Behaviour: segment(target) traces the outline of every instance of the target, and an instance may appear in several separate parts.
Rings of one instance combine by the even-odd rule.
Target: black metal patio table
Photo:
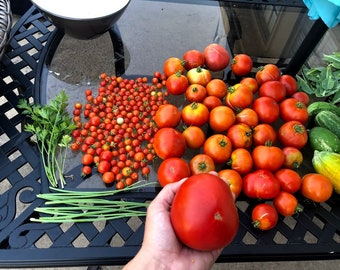
[[[141,245],[145,218],[121,219],[112,221],[88,223],[43,224],[30,222],[30,217],[37,217],[34,208],[43,205],[44,201],[36,198],[36,194],[48,192],[48,183],[42,171],[39,152],[29,140],[30,134],[23,131],[24,117],[16,107],[20,98],[32,99],[37,102],[46,102],[50,93],[49,85],[52,74],[49,69],[55,53],[65,35],[57,29],[33,6],[21,18],[13,28],[0,72],[0,213],[0,267],[70,266],[91,265],[115,265],[124,264],[134,256]],[[255,66],[272,61],[284,69],[306,34],[301,35],[303,23],[307,23],[306,8],[298,1],[258,1],[192,1],[185,3],[178,1],[140,1],[134,0],[111,32],[110,37],[113,41],[115,65],[112,71],[131,77],[142,75],[151,76],[152,72],[162,68],[162,62],[169,56],[180,56],[188,49],[194,48],[201,49],[204,44],[218,41],[234,53],[247,53],[253,57]],[[247,261],[340,259],[340,195],[334,195],[328,202],[315,205],[301,200],[300,203],[304,211],[297,216],[286,218],[281,217],[276,229],[266,232],[259,231],[252,226],[250,219],[253,201],[241,196],[237,202],[240,218],[240,228],[234,241],[224,249],[218,262]],[[148,188],[135,192],[125,193],[120,196],[142,201],[152,200],[159,190],[158,188]],[[81,179],[69,182],[67,189],[91,189],[100,187],[87,186]],[[312,172],[311,154],[308,148],[304,150],[305,160],[302,172]],[[178,24],[171,29],[169,23]],[[174,14],[186,14],[175,18]],[[80,168],[74,167],[72,172]]]

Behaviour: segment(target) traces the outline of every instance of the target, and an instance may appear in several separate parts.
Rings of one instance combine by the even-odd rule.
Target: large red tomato
[[[157,172],[158,181],[162,187],[170,183],[176,182],[184,178],[189,177],[191,173],[190,172],[189,164],[184,160],[180,158],[174,157],[163,160],[160,165]]]
[[[265,145],[258,145],[253,149],[252,154],[254,164],[255,168],[259,169],[263,169],[274,172],[282,167],[285,159],[285,157],[280,147],[275,146]]]
[[[188,70],[201,66],[201,68],[204,64],[205,59],[204,58],[204,54],[200,51],[192,49],[185,52],[183,56],[184,63],[184,67]]]
[[[277,81],[267,81],[261,85],[258,91],[259,96],[262,97],[264,96],[271,97],[276,101],[279,103],[280,102],[286,98],[286,89],[284,85],[281,82]]]
[[[213,159],[215,163],[219,164],[224,163],[229,159],[232,151],[232,144],[230,140],[226,135],[220,134],[214,134],[207,138],[203,146],[203,153],[207,154],[208,155]]]
[[[211,71],[220,71],[226,68],[229,64],[230,60],[230,56],[227,50],[222,46],[218,44],[214,43],[207,45],[204,50],[205,64]]]
[[[173,128],[167,127],[159,129],[156,133],[155,132],[153,146],[156,153],[158,157],[162,159],[166,159],[172,157],[180,157],[184,154],[186,147],[186,142],[184,137],[181,132]]]
[[[267,170],[256,170],[248,174],[243,177],[243,191],[245,195],[251,198],[267,200],[268,199],[272,199],[276,197],[280,191],[280,185],[279,180],[275,177],[273,173]]]
[[[280,113],[279,109],[279,105],[273,98],[269,97],[258,97],[260,98],[255,99],[252,107],[253,109],[257,114],[259,118],[259,122],[262,123],[272,124],[273,123],[279,118],[279,113]]]
[[[259,68],[255,76],[256,79],[260,85],[267,81],[270,81],[279,80],[281,74],[279,69],[276,65],[272,64],[266,64],[266,65],[259,67]]]
[[[250,56],[246,54],[237,54],[233,59],[231,63],[231,69],[233,73],[237,76],[245,76],[251,72],[253,66],[253,62]]]
[[[238,212],[234,202],[233,196],[228,185],[217,176],[207,173],[202,174],[197,174],[190,177],[181,185],[174,198],[171,209],[170,216],[173,227],[176,234],[180,241],[187,246],[196,250],[209,251],[225,247],[234,239],[238,230],[239,223]]]
[[[208,122],[209,118],[209,111],[207,107],[202,103],[198,103],[194,102],[193,103],[186,105],[182,110],[182,120],[185,124],[189,126],[192,125],[197,126],[201,126]]]
[[[158,109],[154,117],[154,120],[158,128],[169,127],[176,127],[179,123],[181,119],[181,113],[176,106],[175,106],[171,104],[162,104]]]
[[[277,134],[280,142],[283,146],[290,146],[299,149],[303,148],[306,144],[308,140],[308,134],[306,128],[303,124],[298,121],[289,121],[280,126],[280,127]]]
[[[301,102],[294,98],[288,98],[286,99],[280,103],[279,108],[280,106],[280,116],[282,120],[286,122],[291,121],[293,120],[298,121],[304,124],[307,122],[308,118],[308,113],[306,105],[302,102]]]

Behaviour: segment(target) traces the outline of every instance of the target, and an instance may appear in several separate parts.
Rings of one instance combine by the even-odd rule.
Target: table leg
[[[120,76],[125,73],[125,65],[124,50],[123,41],[118,27],[115,23],[109,30],[109,33],[112,41],[114,52],[114,57],[116,76]]]

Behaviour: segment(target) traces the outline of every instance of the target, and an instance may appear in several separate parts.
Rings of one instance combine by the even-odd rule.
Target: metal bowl
[[[31,0],[34,5],[39,9],[42,14],[58,28],[74,38],[81,39],[92,39],[108,31],[118,20],[124,12],[130,2],[130,0],[82,0]]]

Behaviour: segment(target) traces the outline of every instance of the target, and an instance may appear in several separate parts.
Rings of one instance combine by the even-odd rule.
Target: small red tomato
[[[249,74],[252,69],[253,65],[253,62],[250,56],[246,54],[237,54],[233,59],[231,63],[231,69],[233,73],[237,76],[245,76]]]
[[[288,98],[286,99],[280,103],[279,108],[280,106],[280,116],[282,120],[286,122],[291,121],[298,121],[304,124],[307,122],[308,118],[308,113],[306,105],[303,103],[294,98]]]
[[[286,93],[288,97],[290,97],[295,93],[296,93],[298,89],[298,85],[296,80],[293,76],[285,74],[281,76],[279,80],[284,86],[286,89]]]
[[[291,169],[285,168],[284,168],[275,172],[275,177],[279,180],[280,184],[282,190],[293,194],[293,193],[297,192],[300,188],[302,183],[302,180],[299,174],[295,171]]]
[[[177,72],[169,77],[168,78],[166,81],[166,87],[169,92],[174,95],[179,95],[184,94],[189,84],[186,76],[181,74],[182,73]]]
[[[185,66],[186,70],[189,70],[193,68],[200,67],[198,66],[203,67],[205,62],[204,55],[201,51],[195,50],[194,49],[192,50],[186,51],[183,56],[184,64],[184,68]]]
[[[232,191],[236,198],[239,196],[242,190],[242,186],[243,182],[241,175],[236,171],[232,169],[224,169],[218,172],[218,176],[223,180],[226,181],[229,186],[231,191]]]
[[[171,183],[176,182],[182,179],[190,176],[190,169],[188,163],[184,160],[180,158],[174,157],[163,160],[159,166],[157,173],[158,180],[161,186],[163,187],[168,184]]]
[[[302,210],[298,205],[298,201],[296,197],[292,194],[284,191],[281,191],[278,195],[278,196],[273,199],[273,203],[278,213],[284,216],[291,216],[297,213],[302,211]]]
[[[278,214],[276,210],[273,206],[270,205],[265,203],[261,203],[261,204],[256,205],[252,211],[252,217],[253,225],[254,227],[264,231],[269,230],[275,227],[278,221]]]

